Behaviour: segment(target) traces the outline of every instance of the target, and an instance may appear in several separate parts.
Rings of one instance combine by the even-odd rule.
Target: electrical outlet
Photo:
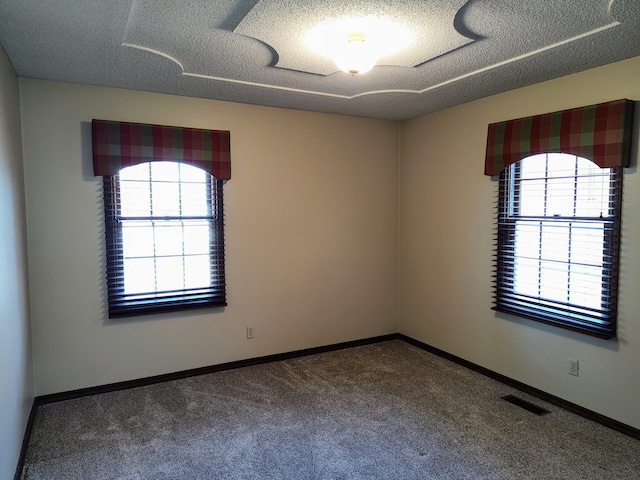
[[[579,374],[579,360],[569,359],[569,374],[574,376],[578,376]]]
[[[247,326],[246,329],[246,335],[247,339],[252,339],[255,337],[255,333],[254,328],[253,326]]]

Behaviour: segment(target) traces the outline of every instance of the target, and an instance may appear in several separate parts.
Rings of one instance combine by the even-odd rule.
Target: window
[[[156,313],[191,308],[226,306],[222,184],[231,178],[230,145],[230,131],[216,130],[92,119],[92,153],[94,175],[104,177],[104,189],[108,307],[110,318]]]
[[[496,276],[494,309],[604,338],[614,337],[616,325],[622,178],[622,167],[601,168],[589,160],[578,156],[559,153],[533,155],[508,166],[500,173],[498,202]]]
[[[226,305],[225,290],[223,212],[222,180],[218,180],[201,168],[185,163],[166,161],[154,161],[121,168],[116,174],[104,176],[104,186],[109,314],[110,318],[138,315],[193,308]]]
[[[484,174],[492,177],[499,174],[494,309],[603,338],[613,338],[616,334],[619,256],[623,168],[630,166],[634,111],[635,103],[625,98],[602,103],[493,123],[488,126]]]

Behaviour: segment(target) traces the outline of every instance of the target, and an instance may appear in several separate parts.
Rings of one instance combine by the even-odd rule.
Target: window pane
[[[573,228],[572,232],[571,251],[571,260],[575,263],[597,266],[602,266],[602,254],[604,247],[604,223],[598,222],[579,226]]]
[[[180,164],[175,162],[151,162],[151,182],[179,182],[179,168]]]
[[[608,196],[609,180],[599,169],[593,171],[592,162],[574,156],[561,154],[544,154],[530,157],[519,162],[519,170],[513,178],[514,189],[511,194],[515,196],[516,208],[513,214],[516,220],[514,244],[514,288],[516,292],[559,302],[564,302],[591,297],[588,302],[581,301],[580,305],[591,305],[600,302],[599,294],[601,287],[601,269],[593,270],[593,266],[601,266],[604,238],[602,222],[563,222],[559,221],[535,222],[517,219],[522,216],[574,217],[578,213],[574,203],[581,202],[581,213],[585,216],[599,216],[601,210],[608,207]],[[594,174],[596,178],[582,178],[576,175],[577,171]],[[593,279],[593,275],[598,275],[598,280]],[[572,282],[576,282],[575,289]]]
[[[575,175],[576,163],[576,157],[572,155],[557,153],[547,153],[547,178],[562,177],[572,177]]]
[[[517,258],[515,264],[515,276],[514,289],[516,293],[533,296],[538,296],[539,280],[540,271],[538,259],[526,258]]]
[[[521,179],[538,179],[546,177],[546,162],[547,154],[539,154],[528,157],[524,160],[519,162],[520,170]]]
[[[560,153],[532,155],[506,168],[500,176],[499,192],[495,303],[495,309],[606,338],[615,333],[618,263],[617,251],[620,226],[620,206],[623,176],[620,168],[601,169],[588,159]]]
[[[123,243],[123,254],[126,258],[139,257],[153,257],[154,253],[154,244],[153,227],[151,222],[128,222],[122,227]]]
[[[156,256],[183,255],[183,244],[182,223],[180,222],[175,221],[171,222],[154,222],[155,250]]]
[[[602,272],[600,268],[580,265],[572,265],[570,276],[571,285],[569,301],[574,304],[590,308],[597,309],[601,308],[602,282],[601,276]]]
[[[541,261],[540,282],[540,294],[541,298],[563,302],[568,301],[568,265],[565,263],[543,260]]]
[[[199,255],[197,256],[193,256],[185,257],[185,288],[200,288],[207,287],[210,283],[210,268],[208,255]]]
[[[210,226],[209,222],[186,222],[184,230],[184,252],[186,255],[203,254],[208,254],[210,246]]]
[[[174,257],[156,257],[157,281],[157,288],[160,292],[165,291],[182,290],[184,286],[183,278],[184,280],[183,257],[179,256]]]
[[[520,215],[525,216],[545,216],[545,180],[541,180],[531,180],[523,181],[520,185],[520,195],[519,197]]]
[[[121,215],[125,217],[133,217],[148,216],[150,212],[151,184],[147,181],[122,181],[120,190],[121,202]]]
[[[540,235],[541,227],[539,222],[524,222],[519,222],[516,226],[515,249],[515,253],[517,257],[539,258],[540,253]]]
[[[168,216],[179,216],[180,214],[179,200],[180,194],[179,183],[153,183],[152,185],[152,215],[157,217]]]
[[[153,258],[138,258],[128,259],[124,258],[124,285],[125,293],[130,294],[155,292],[155,263]]]
[[[149,182],[150,170],[150,163],[143,163],[137,165],[126,167],[120,170],[119,175],[121,181],[138,181]]]
[[[222,223],[211,219],[222,215],[222,184],[200,168],[177,162],[152,162],[121,169],[117,175],[105,178],[105,218],[107,230],[107,248],[109,311],[110,318],[159,312],[166,310],[225,305],[224,260],[219,254],[212,258],[213,238],[222,238]]]
[[[182,215],[187,216],[206,216],[209,214],[208,210],[209,208],[207,200],[207,185],[200,183],[190,183],[182,185]]]
[[[567,262],[569,258],[569,242],[570,224],[565,222],[561,223],[553,223],[545,222],[541,230],[541,255],[543,259],[563,262]]]
[[[591,217],[608,216],[609,186],[610,181],[608,173],[600,173],[599,171],[598,175],[587,177],[578,177],[576,185],[576,216]]]
[[[569,178],[556,178],[547,180],[546,207],[545,216],[573,216],[574,208],[574,177]]]

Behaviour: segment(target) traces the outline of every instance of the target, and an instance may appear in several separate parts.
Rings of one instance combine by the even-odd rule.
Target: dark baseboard
[[[289,352],[242,360],[160,375],[127,381],[57,393],[35,397],[24,436],[23,442],[14,480],[19,480],[22,474],[27,449],[37,408],[41,405],[98,394],[128,389],[216,372],[267,363],[333,351],[392,340],[400,338],[398,333],[328,345]]]
[[[109,384],[40,396],[35,398],[35,404],[39,405],[51,403],[98,394],[134,388],[216,372],[295,358],[381,342],[398,339],[400,335],[396,333],[386,335],[328,345],[289,352],[242,360],[165,374]]]
[[[640,430],[565,400],[488,369],[473,363],[457,356],[424,343],[402,334],[398,334],[399,339],[472,370],[552,404],[566,410],[629,436],[640,440]]]
[[[193,369],[104,385],[40,396],[34,399],[24,437],[20,456],[14,480],[19,480],[22,473],[25,457],[37,408],[41,405],[98,394],[122,390],[227,370],[284,360],[398,339],[465,367],[559,407],[632,437],[640,440],[640,430],[582,407],[466,360],[462,358],[399,333],[395,333],[381,336],[271,355]]]
[[[28,446],[32,431],[36,413],[37,409],[37,405],[34,399],[31,407],[29,416],[22,442],[21,449],[16,470],[14,477],[14,480],[20,480],[22,473],[23,468]]]

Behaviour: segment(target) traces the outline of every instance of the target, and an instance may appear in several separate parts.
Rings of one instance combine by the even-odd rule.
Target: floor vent
[[[508,395],[501,398],[507,401],[539,416],[551,413],[551,412],[547,410],[525,400],[517,397],[513,395]]]

